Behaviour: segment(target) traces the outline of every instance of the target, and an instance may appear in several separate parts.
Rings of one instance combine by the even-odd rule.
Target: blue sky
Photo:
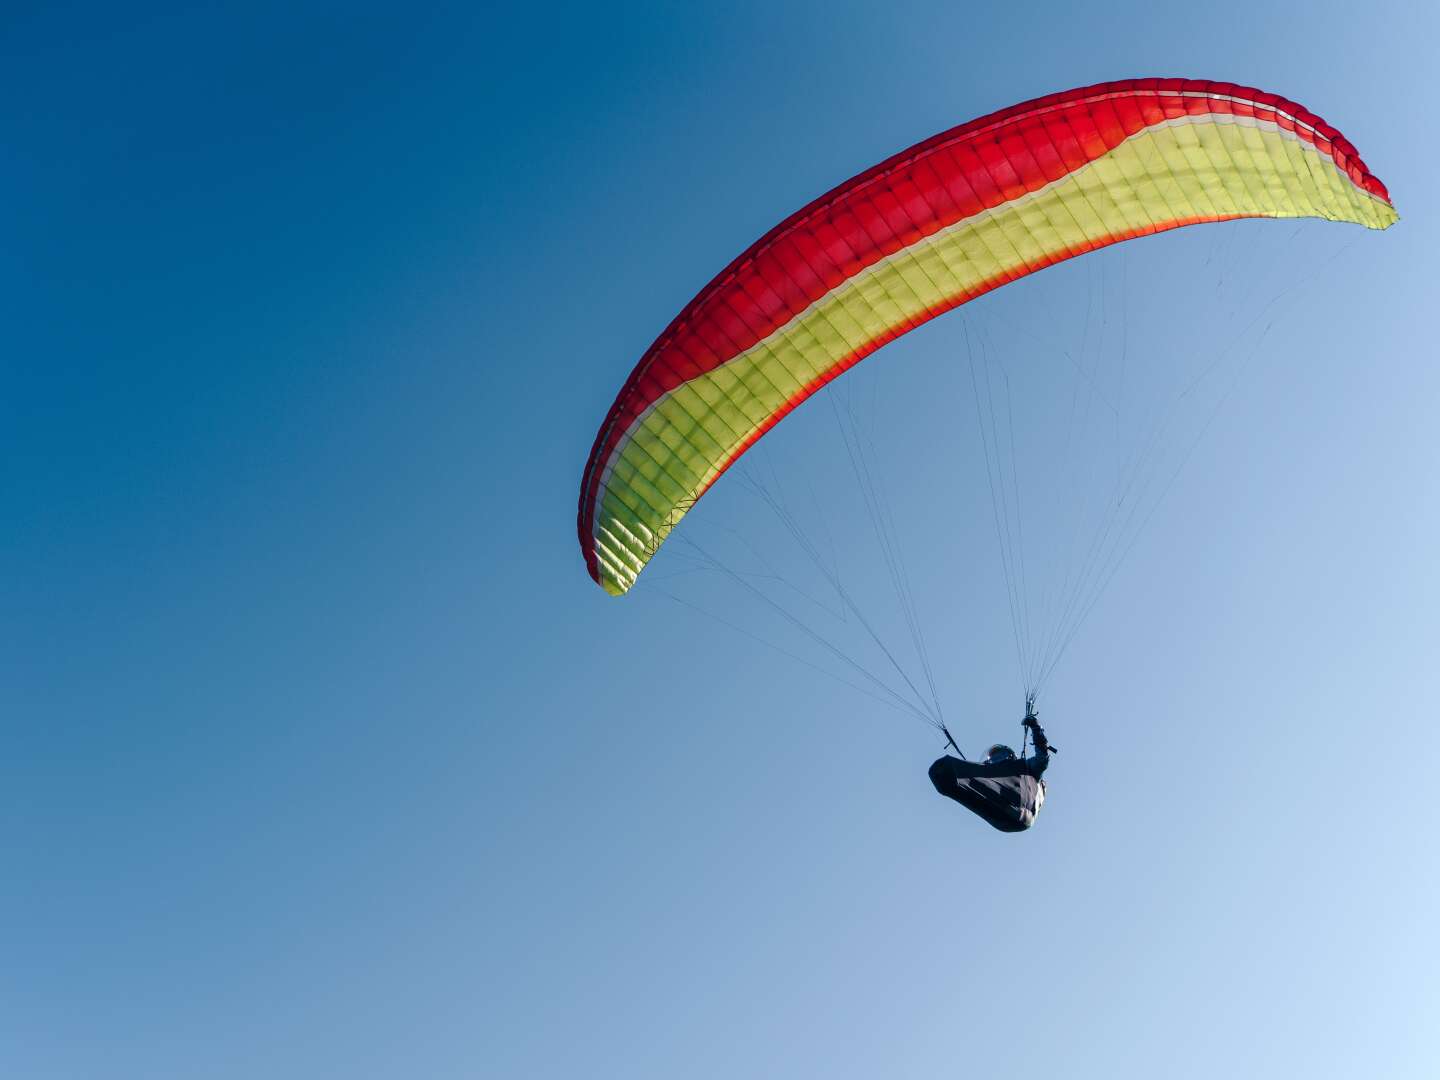
[[[8,867],[0,897],[0,1073],[29,1077],[919,1076],[945,1070],[1093,1077],[1433,1076],[1440,890],[1424,766],[1440,607],[1433,337],[1436,155],[1428,95],[1438,18],[1426,5],[1264,4],[1234,14],[1147,5],[748,5],[492,12],[464,5],[44,6],[0,19],[8,226],[0,252],[7,334],[0,405],[0,822]],[[586,578],[572,526],[580,469],[605,408],[642,349],[714,271],[786,213],[883,156],[966,118],[1053,90],[1143,73],[1257,84],[1303,102],[1346,132],[1392,192],[1403,220],[1384,235],[1311,225],[1294,241],[1297,287],[1045,692],[1044,716],[1061,751],[1040,825],[1018,838],[987,831],[929,789],[932,732],[653,590],[615,601]],[[969,318],[1015,363],[1031,348],[1004,327],[1033,317],[1075,334],[1087,289],[1129,294],[1133,355],[1202,355],[1236,341],[1233,309],[1253,313],[1278,291],[1256,260],[1289,256],[1292,234],[1239,225],[1225,247],[1194,229],[1056,270],[924,328],[853,373],[866,394],[945,707],[968,750],[1016,732],[1014,653],[960,349]],[[781,475],[842,487],[820,412],[803,408],[764,444]],[[722,483],[688,523],[697,539],[766,528],[763,514]],[[844,532],[843,506],[832,520],[856,587],[884,603],[884,580]],[[745,622],[745,599],[700,582],[689,595],[710,613]],[[1056,444],[1037,417],[1031,442],[1038,457]]]

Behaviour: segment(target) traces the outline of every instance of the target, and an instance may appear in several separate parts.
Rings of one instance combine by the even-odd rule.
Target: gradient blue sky
[[[481,5],[43,5],[0,16],[6,158],[0,563],[0,1074],[18,1077],[645,1077],[1025,1075],[1104,1077],[1434,1077],[1440,884],[1425,763],[1439,638],[1436,469],[1434,7],[1426,4],[1074,5],[808,4],[488,11]],[[1058,673],[1044,704],[1060,755],[1040,827],[1019,838],[989,832],[934,795],[923,772],[939,746],[927,731],[654,594],[611,600],[585,577],[573,530],[575,488],[596,424],[634,360],[679,306],[739,249],[797,205],[890,152],[979,113],[1053,90],[1143,73],[1259,84],[1303,102],[1347,132],[1393,193],[1403,221],[1357,242],[1299,291]],[[1014,732],[1012,647],[973,458],[924,459],[936,430],[965,447],[968,400],[928,391],[951,377],[963,312],[875,357],[891,462],[926,459],[893,487],[945,699],[972,744]],[[1130,270],[1215,287],[1180,234],[1131,245]],[[823,477],[828,464],[801,411],[772,453]],[[1085,275],[1055,270],[1007,303],[1071,304]],[[1225,318],[1186,304],[1185,341],[1203,351]]]

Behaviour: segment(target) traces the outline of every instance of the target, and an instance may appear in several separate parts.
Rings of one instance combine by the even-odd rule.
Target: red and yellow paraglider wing
[[[590,573],[610,594],[623,594],[688,509],[750,445],[821,386],[893,338],[951,308],[1028,273],[1105,245],[1190,224],[1246,217],[1316,217],[1384,229],[1397,219],[1386,191],[1339,132],[1293,102],[1257,90],[1219,83],[1151,79],[1102,84],[1031,101],[947,131],[861,174],[797,212],[751,247],[689,303],[637,364],[599,430],[582,482],[578,534]]]

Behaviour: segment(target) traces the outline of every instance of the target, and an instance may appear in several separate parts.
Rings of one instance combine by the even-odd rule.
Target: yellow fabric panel
[[[662,541],[735,455],[784,405],[829,376],[844,360],[896,329],[1012,277],[1098,245],[1199,220],[1233,217],[1317,217],[1385,228],[1397,219],[1391,206],[1355,187],[1326,154],[1271,124],[1213,115],[1168,121],[1136,134],[1106,155],[1035,192],[942,229],[855,275],[749,350],[663,395],[617,447],[601,485],[596,548],[607,592],[624,593]]]

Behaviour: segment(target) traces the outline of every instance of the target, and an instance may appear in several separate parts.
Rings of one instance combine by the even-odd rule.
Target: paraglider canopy
[[[1193,224],[1243,218],[1320,218],[1384,229],[1398,219],[1385,189],[1342,135],[1308,110],[1276,95],[1227,83],[1143,78],[1100,84],[1026,102],[956,127],[901,153],[848,181],[785,220],[743,253],[691,301],[645,353],[619,393],[598,432],[582,479],[578,518],[579,541],[590,575],[612,595],[626,592],[671,531],[721,474],[764,434],[811,394],[881,346],[935,316],[1036,270],[1113,243]]]

